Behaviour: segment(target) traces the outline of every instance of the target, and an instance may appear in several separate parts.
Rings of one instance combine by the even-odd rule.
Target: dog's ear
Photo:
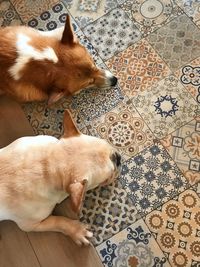
[[[63,124],[64,132],[62,137],[65,138],[76,136],[79,136],[80,134],[80,133],[76,126],[75,125],[75,124],[71,116],[69,111],[67,110],[65,110]]]
[[[88,181],[87,179],[83,179],[82,181],[78,182],[74,182],[70,184],[68,190],[71,206],[72,211],[79,215],[80,212],[83,204],[84,196],[85,198],[85,193],[87,189],[87,185]]]
[[[62,37],[61,42],[62,43],[68,45],[72,45],[76,43],[76,38],[74,34],[72,26],[70,21],[70,17],[67,13],[66,20],[66,21]]]

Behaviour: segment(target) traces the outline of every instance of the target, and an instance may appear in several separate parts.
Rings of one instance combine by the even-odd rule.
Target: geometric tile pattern
[[[60,138],[63,130],[63,113],[66,108],[70,109],[73,119],[82,133],[103,137],[122,154],[123,169],[120,177],[111,185],[97,188],[86,193],[81,216],[82,221],[89,224],[94,234],[93,242],[105,267],[199,267],[200,235],[199,210],[200,186],[200,143],[200,33],[199,0],[115,0],[61,0],[40,1],[22,0],[1,0],[0,5],[0,26],[25,24],[45,31],[54,29],[64,25],[66,14],[70,14],[73,27],[79,40],[88,50],[98,67],[108,70],[118,77],[118,84],[113,88],[107,88],[86,90],[75,96],[62,99],[48,108],[47,102],[23,104],[23,108],[36,134],[48,134]]]
[[[109,88],[111,87],[105,88],[97,88],[86,90],[77,95],[72,98],[72,101],[70,107],[72,110],[76,110],[79,111],[80,116],[82,117],[86,125],[90,125],[91,121],[96,118],[108,112],[124,99],[124,97],[121,92],[120,88],[117,85],[116,87]]]
[[[174,19],[164,26],[158,30],[149,35],[147,39],[154,48],[160,55],[162,59],[164,59],[171,69],[171,70],[175,71],[183,65],[187,63],[200,56],[200,29],[192,23],[190,19],[184,14]]]
[[[170,70],[165,63],[155,51],[148,43],[144,39],[129,47],[125,50],[117,55],[113,57],[106,62],[107,65],[111,70],[119,79],[119,83],[123,91],[127,96],[132,97],[136,95],[150,87],[155,83],[160,80],[164,77],[170,74]]]
[[[25,24],[30,18],[38,16],[38,15],[44,11],[48,10],[51,7],[58,2],[60,1],[56,0],[47,0],[49,1],[41,0],[33,0],[35,1],[29,0],[25,0],[27,1],[21,0],[11,0],[11,1],[15,8],[18,13],[22,19]]]
[[[97,50],[100,56],[105,60],[109,58],[115,54],[125,49],[130,45],[136,42],[140,39],[140,32],[134,24],[128,17],[124,11],[120,9],[115,9],[110,12],[99,19],[92,24],[84,28],[83,31],[92,44]]]
[[[13,25],[21,25],[22,23],[19,16],[18,15],[12,5],[8,0],[5,0],[0,2],[0,26],[4,27],[6,26]]]
[[[200,8],[199,1],[200,0],[175,0],[175,1],[184,11],[194,22],[197,26],[200,26],[200,11],[199,6]]]
[[[152,133],[149,129],[133,106],[130,100],[125,103],[120,104],[116,108],[95,120],[91,122],[89,126],[87,127],[92,135],[98,136],[106,140],[114,147],[120,152],[124,159],[127,159],[135,155],[146,147],[152,144],[154,138]]]
[[[136,267],[134,266],[146,267],[155,266],[170,267],[170,265],[163,253],[156,242],[153,236],[149,231],[147,227],[142,219],[141,219],[135,223],[114,236],[99,246],[97,247],[97,251],[105,267]]]
[[[34,28],[37,28],[38,30],[49,31],[53,30],[62,26],[63,26],[66,20],[66,16],[68,12],[66,8],[63,4],[62,2],[61,2],[54,5],[48,10],[43,12],[36,17],[34,17],[27,21],[27,25]],[[79,29],[76,23],[72,17],[72,22],[73,28],[75,32]]]
[[[193,119],[196,115],[197,109],[198,107],[196,101],[192,98],[190,94],[177,79],[176,77],[172,75],[162,80],[152,87],[151,89],[140,94],[135,98],[133,99],[133,103],[144,120],[149,126],[152,131],[157,138],[162,138],[171,132],[185,124]]]
[[[22,105],[22,107],[35,133],[35,134],[40,135],[51,135],[58,138],[62,135],[63,129],[63,118],[64,110],[68,108],[69,109],[70,109],[69,105],[70,101],[70,99],[63,98],[58,102],[50,107],[47,106],[47,103],[27,103]],[[78,128],[83,132],[85,127],[84,123],[81,119],[78,113],[79,112],[75,110],[71,110],[73,119],[74,119]]]
[[[188,64],[184,65],[180,70],[176,71],[175,75],[176,75],[184,86],[189,91],[199,104],[200,104],[200,58],[197,58]]]
[[[132,1],[127,1],[121,5],[122,9],[124,9],[132,20],[136,23],[136,25],[140,30],[142,32],[143,36],[147,36],[149,33],[154,31],[158,28],[161,27],[177,16],[178,16],[184,12],[173,2],[175,1],[167,0],[134,0]]]
[[[192,190],[188,189],[182,193],[177,197],[164,204],[160,209],[154,211],[147,215],[146,222],[150,230],[154,235],[160,247],[165,254],[167,256],[171,266],[186,266],[184,267],[198,266],[199,261],[200,257],[200,199],[196,193]]]
[[[173,133],[165,137],[164,139],[160,140],[163,145],[168,151],[171,156],[177,164],[188,181],[192,184],[196,183],[196,182],[200,181],[200,118],[196,118],[187,124],[173,132]]]
[[[120,182],[125,189],[128,193],[128,195],[132,202],[136,207],[138,212],[142,217],[154,209],[160,206],[172,197],[177,195],[188,187],[188,183],[174,162],[164,148],[160,144],[156,144],[144,150],[136,156],[132,158],[125,162],[122,169],[122,173],[120,178]]]
[[[66,5],[66,6],[81,28],[82,28],[91,23],[95,20],[116,7],[117,7],[117,1],[113,0],[98,0],[94,1],[82,0],[73,0],[75,1],[69,0],[65,0],[63,1]]]
[[[118,181],[110,185],[105,187],[100,187],[96,189],[87,192],[86,194],[83,209],[82,207],[81,221],[91,226],[91,228],[94,234],[92,241],[94,245],[98,245],[104,241],[125,228],[134,222],[138,219],[138,217],[136,209],[128,197],[126,191],[122,189]]]

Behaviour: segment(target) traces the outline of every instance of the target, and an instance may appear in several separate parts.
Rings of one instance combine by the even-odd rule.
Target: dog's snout
[[[114,76],[110,78],[111,84],[111,86],[115,86],[117,83],[118,79]]]

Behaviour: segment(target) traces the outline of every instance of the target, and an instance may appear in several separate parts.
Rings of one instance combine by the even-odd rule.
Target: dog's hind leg
[[[44,220],[42,221],[32,229],[29,231],[38,231],[36,232],[51,231],[61,232],[64,234],[70,236],[75,243],[80,246],[81,245],[89,245],[90,242],[89,242],[88,238],[90,238],[93,236],[92,232],[88,231],[87,229],[87,225],[85,225],[76,220],[69,219],[61,216],[53,216],[51,215]]]

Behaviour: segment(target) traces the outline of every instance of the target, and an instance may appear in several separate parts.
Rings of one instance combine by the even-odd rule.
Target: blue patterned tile
[[[114,236],[97,247],[97,251],[105,267],[166,267],[170,267],[169,263],[160,249],[153,236],[149,231],[147,227],[142,219],[141,219]]]
[[[115,9],[110,12],[99,19],[90,25],[89,25],[82,30],[93,45],[97,50],[102,59],[105,60],[111,57],[115,54],[125,49],[130,45],[140,40],[141,36],[140,32],[134,24],[128,17],[124,11],[120,9]]]
[[[144,120],[149,126],[152,131],[156,137],[160,139],[166,136],[173,131],[178,128],[192,120],[197,114],[198,110],[197,104],[190,94],[178,80],[175,76],[172,75],[168,77],[153,85],[149,90],[139,94],[137,97],[133,98],[133,103],[136,108]]]
[[[128,195],[132,202],[136,207],[140,215],[143,216],[152,210],[160,206],[168,200],[173,197],[177,195],[188,187],[189,185],[179,169],[175,163],[171,158],[165,149],[159,144],[155,143],[154,145],[144,150],[135,157],[132,158],[125,162],[122,170],[122,174],[120,178],[120,181],[123,187],[128,193]]]
[[[98,0],[94,1],[86,0],[63,0],[64,3],[79,25],[82,28],[91,23],[100,17],[104,15],[110,11],[111,10],[117,7],[117,1],[113,0]]]
[[[64,3],[60,2],[55,5],[50,9],[41,13],[40,15],[31,19],[27,22],[28,26],[39,29],[39,30],[48,31],[53,30],[60,27],[64,25],[66,20],[66,16],[68,12],[66,8],[63,4]],[[79,29],[78,25],[76,23],[72,17],[71,16],[71,20],[74,31],[77,32]]]
[[[138,219],[139,217],[137,214],[136,210],[129,199],[125,190],[121,188],[121,184],[117,181],[109,186],[102,187],[92,190],[88,191],[86,194],[81,216],[81,221],[91,226],[94,236],[92,241],[94,245],[98,245],[104,241],[128,226]]]

